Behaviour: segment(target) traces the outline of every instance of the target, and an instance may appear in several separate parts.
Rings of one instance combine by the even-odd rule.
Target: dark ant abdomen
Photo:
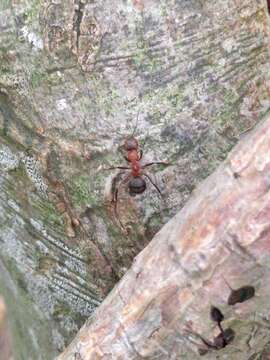
[[[129,181],[128,185],[129,189],[129,193],[132,195],[140,194],[144,192],[146,188],[146,184],[145,180],[141,177],[137,176],[138,177],[134,177]]]
[[[255,289],[253,286],[247,285],[238,289],[232,290],[230,295],[228,299],[228,305],[234,305],[237,303],[241,303],[252,298],[255,294]]]

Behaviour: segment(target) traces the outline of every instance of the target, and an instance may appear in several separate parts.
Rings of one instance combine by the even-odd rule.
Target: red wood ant
[[[129,164],[130,162],[130,167],[125,166],[121,166],[111,167],[106,170],[120,169],[125,171],[127,170],[131,170],[118,184],[114,189],[112,202],[114,203],[114,209],[115,215],[123,229],[125,229],[118,215],[117,210],[118,193],[121,185],[126,184],[128,185],[129,193],[132,197],[138,194],[141,194],[145,191],[147,186],[144,177],[148,179],[158,192],[162,198],[162,194],[159,188],[151,178],[144,170],[146,168],[153,165],[158,164],[169,165],[169,163],[160,161],[156,162],[150,162],[143,165],[141,164],[141,160],[143,155],[143,151],[139,148],[139,144],[137,139],[132,135],[126,139],[124,143],[123,148],[126,153],[124,157]]]

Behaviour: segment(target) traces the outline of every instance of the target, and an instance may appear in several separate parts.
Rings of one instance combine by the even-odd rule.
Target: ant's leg
[[[187,327],[185,331],[188,335],[192,335],[200,339],[207,348],[208,349],[214,349],[216,350],[217,348],[212,342],[206,339],[197,332],[193,330],[191,326],[189,325],[187,325]],[[204,354],[206,353],[205,348],[199,348],[199,352],[202,354]],[[193,343],[197,345],[199,345],[193,341],[189,340]]]
[[[202,337],[200,334],[197,334],[197,335],[201,340],[208,348],[217,349],[217,347],[211,342]]]
[[[158,192],[163,199],[163,196],[159,188],[158,187],[148,174],[144,173],[143,172],[143,176],[147,177],[148,179]]]
[[[225,336],[224,335],[224,331],[222,326],[221,323],[222,322],[218,322],[218,328],[220,329],[223,339]]]
[[[102,170],[112,170],[117,169],[128,170],[131,168],[127,167],[118,166],[114,167],[105,168]]]
[[[161,161],[159,162],[151,162],[144,165],[141,167],[143,168],[157,164],[164,165],[168,165],[166,166],[171,165],[171,164],[167,162],[163,162]]]
[[[118,188],[116,188],[114,195],[113,204],[114,202],[114,215],[118,221],[120,225],[121,229],[125,231],[125,228],[119,217],[117,208],[118,194]]]
[[[112,202],[114,203],[114,214],[119,223],[121,228],[126,232],[126,230],[123,224],[120,219],[119,215],[118,214],[117,203],[118,205],[118,193],[121,186],[126,183],[130,179],[132,175],[130,174],[129,173],[126,177],[119,182],[118,186],[116,186],[114,191],[113,198]]]
[[[137,114],[136,119],[136,123],[132,133],[131,137],[134,137],[135,133],[137,129],[139,116],[140,112],[140,110],[139,108]]]

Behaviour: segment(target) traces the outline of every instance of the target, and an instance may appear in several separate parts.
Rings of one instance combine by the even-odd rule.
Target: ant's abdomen
[[[146,183],[144,179],[138,176],[131,179],[128,184],[129,189],[129,193],[132,195],[140,194],[144,192],[146,188]]]

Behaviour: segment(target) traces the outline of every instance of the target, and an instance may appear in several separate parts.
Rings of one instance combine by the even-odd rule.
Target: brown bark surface
[[[150,243],[135,259],[131,268],[98,309],[90,320],[81,330],[75,340],[57,360],[81,359],[85,360],[112,359],[197,359],[199,348],[207,350],[207,359],[255,359],[259,353],[266,360],[270,331],[269,315],[270,311],[269,296],[270,216],[270,116],[261,125],[244,136],[225,162],[208,178],[197,189],[184,208],[170,221],[161,230]],[[231,344],[220,350],[208,349],[199,336],[211,341],[220,332],[209,316],[211,304],[220,308],[225,318],[222,324],[224,328],[232,328],[235,333],[235,337]],[[231,291],[226,282],[234,289],[247,285],[255,287],[255,296],[246,301],[232,306],[227,304]]]

